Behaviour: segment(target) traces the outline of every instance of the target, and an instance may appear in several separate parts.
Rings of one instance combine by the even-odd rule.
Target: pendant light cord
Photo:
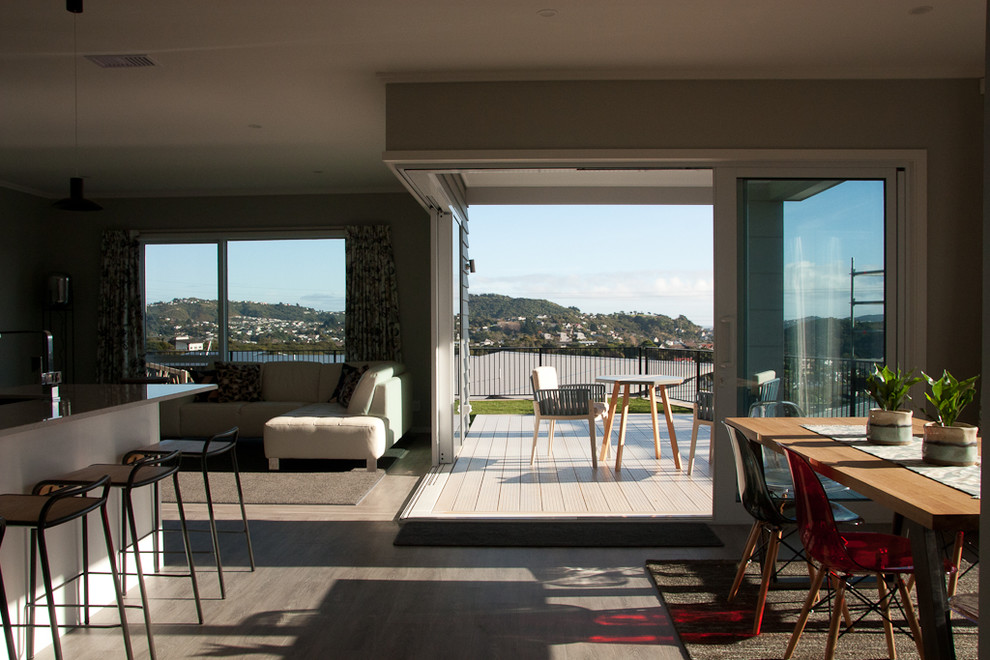
[[[79,124],[78,117],[78,56],[77,33],[77,16],[74,12],[73,17],[73,61],[74,95],[74,105],[73,109],[74,115],[74,168],[76,176],[79,176],[79,151],[78,128]]]

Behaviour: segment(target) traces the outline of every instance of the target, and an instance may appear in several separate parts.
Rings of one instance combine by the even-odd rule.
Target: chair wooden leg
[[[758,541],[762,530],[762,524],[758,521],[753,524],[743,552],[742,557],[738,565],[734,581],[727,599],[730,603],[733,600],[737,593],[745,574],[745,571]]]
[[[897,586],[900,594],[905,615],[913,636],[920,657],[924,658],[924,651],[922,633],[913,604],[910,597],[910,592],[902,576],[897,575]]]
[[[842,610],[845,606],[845,597],[846,583],[844,578],[833,578],[834,589],[835,593],[835,601],[831,616],[824,658],[826,660],[833,660],[839,634],[839,628]]]
[[[555,425],[555,420],[550,418],[549,422],[548,445],[548,457],[552,456],[552,445],[554,437]]]
[[[540,425],[541,420],[537,417],[534,421],[534,430],[530,465],[533,465],[535,461],[535,456],[537,448],[537,443]]]
[[[591,455],[593,465],[593,469],[597,469],[598,465],[597,451],[596,422],[593,413],[589,418],[588,422],[589,424],[589,432]]]
[[[888,656],[893,660],[896,658],[896,649],[894,641],[894,634],[892,622],[890,620],[889,600],[885,581],[883,574],[877,574],[876,576],[880,610],[883,620],[884,635],[888,650]]]
[[[950,560],[955,570],[950,573],[947,586],[947,596],[950,597],[955,594],[958,582],[959,573],[962,557],[964,541],[964,531],[957,532]]]
[[[764,562],[761,586],[756,607],[753,634],[758,635],[760,631],[767,594],[771,583],[776,566],[776,561],[781,535],[781,530],[772,530]]]
[[[814,573],[811,585],[800,614],[791,636],[784,656],[785,660],[789,660],[794,652],[802,634],[812,607],[817,600],[820,589],[827,572],[824,568],[820,568]]]
[[[698,431],[699,427],[699,422],[697,418],[695,418],[693,424],[692,431],[689,454],[687,470],[688,475],[692,474],[694,461],[696,453]]]

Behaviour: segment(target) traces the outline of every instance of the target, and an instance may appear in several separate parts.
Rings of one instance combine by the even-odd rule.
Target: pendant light
[[[85,199],[83,192],[83,179],[79,176],[72,176],[70,180],[70,196],[53,203],[54,208],[69,211],[98,211],[103,209],[100,205],[90,200]],[[76,23],[76,17],[73,15],[73,35],[74,99],[74,155],[78,175],[79,150],[78,137],[78,61]],[[82,0],[66,0],[66,10],[74,14],[83,13]]]

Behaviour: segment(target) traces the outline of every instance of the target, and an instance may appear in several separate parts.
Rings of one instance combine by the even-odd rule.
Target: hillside
[[[712,332],[692,322],[682,315],[675,319],[668,316],[638,313],[587,314],[574,307],[565,307],[547,300],[511,297],[497,294],[472,294],[469,299],[470,332],[472,344],[511,346],[554,346],[573,343],[608,345],[639,345],[643,344],[709,346],[712,341]]]
[[[260,303],[251,301],[230,301],[228,308],[231,344],[289,346],[301,344],[311,347],[337,348],[343,344],[344,312],[325,312],[297,305]],[[218,337],[217,301],[194,298],[186,298],[149,304],[146,308],[146,337],[148,345],[170,343],[178,336],[188,337],[194,341],[207,341]]]

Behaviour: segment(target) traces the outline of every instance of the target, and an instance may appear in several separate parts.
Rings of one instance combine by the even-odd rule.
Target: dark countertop
[[[171,385],[120,385],[72,384],[59,386],[59,401],[54,401],[38,386],[28,386],[0,389],[0,436],[11,434],[53,424],[67,423],[76,418],[88,417],[127,407],[156,404],[160,401],[183,397],[215,389],[216,385],[181,384]]]

